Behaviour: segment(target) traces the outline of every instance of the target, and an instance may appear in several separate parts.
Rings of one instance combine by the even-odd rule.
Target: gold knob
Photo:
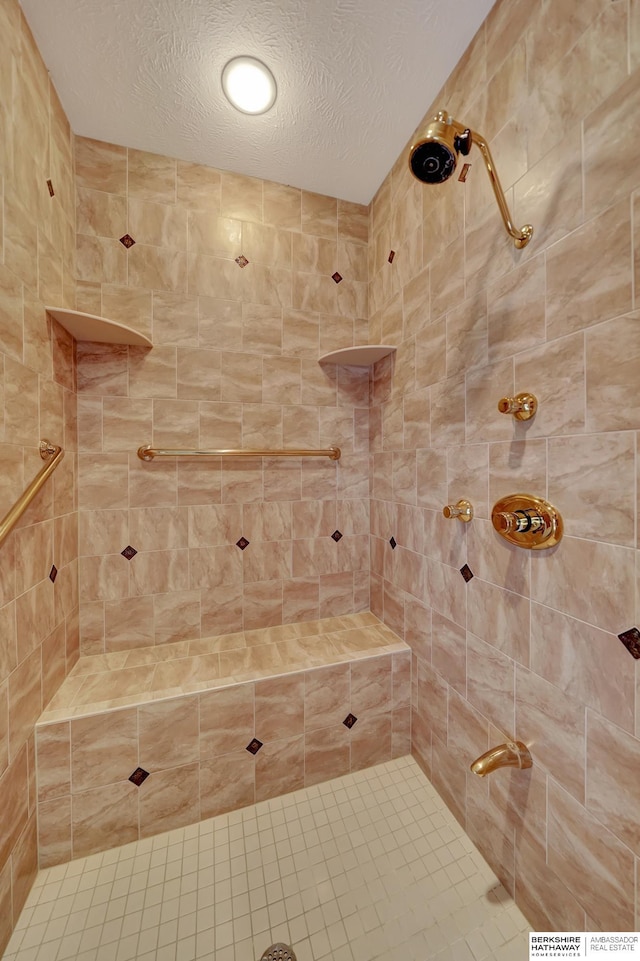
[[[530,419],[535,415],[537,408],[537,400],[535,396],[527,392],[522,392],[513,397],[502,397],[498,403],[498,410],[502,413],[512,414],[517,419],[522,421]]]
[[[473,517],[473,507],[471,503],[465,499],[461,499],[454,505],[448,505],[443,508],[443,516],[448,519],[455,518],[463,522],[469,522]]]
[[[525,493],[520,493],[507,496],[499,500],[493,507],[491,518],[494,529],[511,544],[530,549],[537,550],[554,546],[561,540],[563,532],[562,517],[555,508],[544,499]]]

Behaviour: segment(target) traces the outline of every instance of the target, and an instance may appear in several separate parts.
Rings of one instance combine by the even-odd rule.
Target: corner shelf
[[[124,324],[91,314],[62,308],[46,306],[46,311],[72,335],[76,341],[87,341],[112,344],[152,347],[152,343],[149,338]]]
[[[324,355],[319,358],[319,363],[328,363],[366,367],[387,356],[397,350],[396,346],[388,345],[362,345],[333,351]]]

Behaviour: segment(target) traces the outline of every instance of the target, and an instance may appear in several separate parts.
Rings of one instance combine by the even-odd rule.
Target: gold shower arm
[[[56,468],[64,455],[64,451],[60,446],[51,444],[48,440],[41,440],[39,447],[40,455],[43,460],[53,455],[52,459],[40,470],[17,501],[0,522],[0,544],[5,539],[38,493],[50,475]]]
[[[512,222],[510,213],[488,144],[483,137],[475,131],[471,131],[472,142],[478,146],[482,154],[506,230],[513,239],[516,248],[521,249],[528,244],[533,234],[533,227],[529,224],[524,225],[521,229],[516,228]]]

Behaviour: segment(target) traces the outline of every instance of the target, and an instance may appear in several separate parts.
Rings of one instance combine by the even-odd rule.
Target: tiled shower
[[[411,731],[402,732],[409,750],[530,921],[541,930],[635,930],[639,791],[634,631],[639,625],[637,547],[637,403],[632,390],[640,371],[640,322],[637,311],[640,4],[635,0],[499,0],[426,115],[441,107],[488,137],[515,221],[535,226],[530,246],[517,252],[506,238],[484,169],[474,156],[468,178],[429,189],[411,178],[404,149],[369,207],[73,135],[17,3],[0,4],[0,175],[3,187],[0,275],[0,342],[4,373],[1,498],[10,506],[40,465],[36,447],[43,436],[66,449],[61,466],[0,551],[0,868],[0,945],[7,943],[38,866],[34,726],[79,657],[100,657],[371,612],[410,647]],[[519,490],[547,497],[563,514],[566,536],[550,551],[525,552],[496,537],[488,517],[497,498]],[[144,444],[172,447],[341,447],[342,459],[144,463],[135,453]],[[43,306],[66,306],[123,322],[152,337],[153,349],[78,343],[48,318]],[[497,772],[482,781],[468,771],[470,760],[507,736],[525,740],[535,760],[531,772]],[[317,364],[326,351],[369,342],[393,344],[397,352],[370,369]],[[522,390],[535,392],[540,410],[526,425],[497,413],[498,398]],[[471,524],[444,519],[442,507],[464,497],[475,505]]]

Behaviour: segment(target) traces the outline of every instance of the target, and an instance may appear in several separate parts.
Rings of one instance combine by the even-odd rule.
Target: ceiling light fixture
[[[222,85],[224,93],[232,105],[242,112],[249,114],[259,114],[264,113],[272,107],[275,101],[277,92],[276,83],[272,73],[262,62],[252,57],[241,56],[231,59],[225,66],[222,73]]]

